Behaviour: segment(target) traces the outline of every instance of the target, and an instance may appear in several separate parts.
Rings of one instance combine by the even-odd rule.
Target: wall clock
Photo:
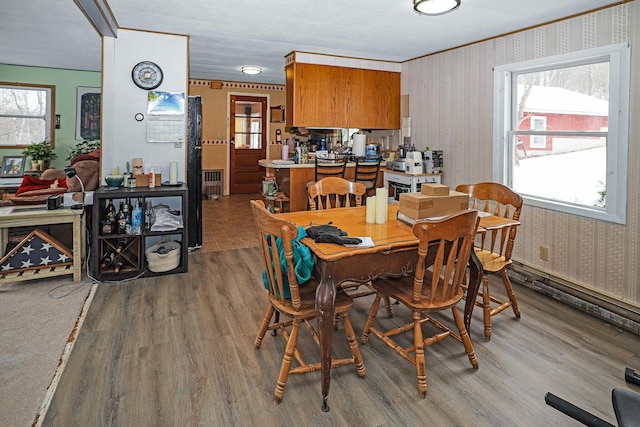
[[[132,70],[132,78],[135,84],[142,89],[149,90],[155,89],[162,83],[163,77],[162,69],[155,63],[148,61],[142,61],[134,66]]]

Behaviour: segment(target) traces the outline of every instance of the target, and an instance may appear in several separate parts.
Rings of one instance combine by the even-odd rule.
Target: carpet
[[[59,367],[63,367],[65,359],[73,344],[77,331],[79,318],[86,312],[95,288],[89,280],[76,283],[71,282],[70,276],[57,278],[0,284],[0,397],[0,425],[17,427],[36,425],[40,411],[46,410],[47,397],[55,388],[55,377]]]

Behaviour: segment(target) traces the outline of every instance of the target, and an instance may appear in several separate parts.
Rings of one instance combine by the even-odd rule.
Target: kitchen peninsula
[[[275,176],[278,190],[288,196],[289,201],[284,203],[284,210],[291,212],[307,210],[307,191],[306,186],[308,182],[314,181],[315,175],[315,163],[302,164],[288,163],[279,163],[282,161],[269,159],[264,159],[259,161],[259,165],[265,168]],[[355,175],[355,162],[347,163],[345,179],[353,180]],[[381,167],[377,183],[377,187],[384,187],[384,167]]]

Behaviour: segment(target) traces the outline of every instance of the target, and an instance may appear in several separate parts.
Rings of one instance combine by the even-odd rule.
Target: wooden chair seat
[[[476,240],[476,254],[483,265],[482,289],[478,294],[475,305],[483,308],[484,333],[487,341],[491,340],[491,317],[511,306],[517,319],[521,316],[515,293],[507,273],[508,267],[512,264],[511,257],[518,226],[510,226],[493,229],[479,234]],[[486,183],[457,185],[456,191],[468,193],[471,199],[471,208],[499,217],[511,219],[519,224],[519,220],[523,203],[523,198],[501,183],[485,182]],[[500,274],[509,300],[502,300],[491,294],[489,283],[489,274]]]
[[[425,221],[416,223],[413,228],[413,233],[419,238],[418,257],[414,274],[397,279],[385,278],[373,282],[376,295],[361,337],[361,343],[366,344],[371,333],[415,366],[419,395],[424,399],[427,390],[424,348],[441,341],[447,337],[452,337],[462,343],[473,368],[478,369],[478,361],[462,317],[457,307],[463,296],[463,287],[467,265],[473,244],[478,222],[477,211],[470,211],[448,217],[440,221]],[[375,322],[381,298],[393,298],[412,311],[411,321],[393,329],[384,331],[375,326]],[[442,322],[432,317],[431,313],[443,311],[450,308],[457,329],[457,333]],[[443,332],[424,338],[422,325],[428,321]],[[409,332],[413,332],[413,340],[407,345],[406,340],[394,339],[394,337]]]
[[[481,262],[483,266],[483,270],[492,273],[497,273],[512,264],[512,260],[508,260],[502,255],[490,251],[478,249],[475,252]]]
[[[265,269],[264,276],[261,275],[260,280],[269,282],[267,292],[269,303],[254,343],[256,348],[260,348],[267,331],[280,331],[286,345],[277,380],[274,395],[275,402],[280,403],[283,398],[288,375],[315,372],[321,369],[320,362],[308,363],[297,346],[298,331],[303,323],[311,334],[315,342],[319,346],[316,329],[311,322],[316,316],[315,298],[317,282],[313,277],[305,284],[299,285],[295,271],[293,242],[298,235],[298,227],[293,222],[283,219],[269,212],[261,200],[252,200],[251,205],[254,222],[256,226]],[[366,372],[354,331],[348,313],[353,304],[351,298],[338,288],[335,299],[335,311],[342,319],[351,355],[348,357],[332,358],[331,363],[332,368],[354,363],[358,376],[364,377]],[[280,267],[283,261],[288,266],[285,275]],[[282,245],[283,255],[277,249],[279,238]],[[290,297],[286,297],[286,283]],[[318,351],[317,360],[321,359]]]

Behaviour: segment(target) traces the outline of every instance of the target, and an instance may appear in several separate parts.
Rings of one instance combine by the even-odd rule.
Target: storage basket
[[[149,270],[153,272],[166,272],[179,266],[181,254],[181,244],[178,242],[170,240],[163,240],[151,246],[145,250],[145,254]]]

